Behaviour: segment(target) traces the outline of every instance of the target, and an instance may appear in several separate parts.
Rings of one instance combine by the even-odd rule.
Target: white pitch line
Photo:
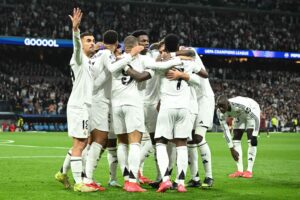
[[[67,147],[57,147],[41,146],[37,146],[27,145],[23,145],[7,144],[0,144],[0,146],[3,146],[16,147],[32,148],[39,148],[44,149],[42,148],[47,149],[70,149],[70,146],[69,148]]]
[[[41,158],[63,158],[66,156],[2,156],[4,157],[0,157],[0,159],[26,159]]]

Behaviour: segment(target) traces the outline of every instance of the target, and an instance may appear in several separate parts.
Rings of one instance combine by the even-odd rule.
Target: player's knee
[[[203,137],[200,135],[195,134],[194,141],[195,144],[199,144],[203,141]]]
[[[257,138],[256,136],[252,136],[251,140],[250,144],[251,142],[251,146],[257,146],[258,143]]]

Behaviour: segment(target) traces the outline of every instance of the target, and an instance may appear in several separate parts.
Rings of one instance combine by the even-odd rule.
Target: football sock
[[[176,161],[176,145],[174,143],[170,142],[168,142],[167,149],[169,159],[169,163],[168,168],[171,173],[171,169],[173,169],[173,167]]]
[[[198,164],[198,157],[197,144],[188,144],[188,161],[190,169],[191,176],[193,180],[198,181],[199,181]]]
[[[243,162],[242,151],[241,140],[233,140],[234,149],[239,153],[239,160],[236,162],[238,171],[243,172]]]
[[[103,148],[102,145],[96,142],[93,142],[91,145],[87,155],[86,163],[86,167],[85,171],[86,177],[84,180],[85,183],[89,183],[93,181],[93,176],[94,172],[97,167],[98,161],[99,161],[100,153]]]
[[[153,145],[154,152],[154,156],[156,168],[156,174],[157,172],[156,177],[156,181],[161,181],[162,179],[162,178],[159,168],[157,159],[156,146],[157,145]]]
[[[67,154],[64,161],[63,166],[61,168],[60,172],[63,174],[67,174],[67,173],[70,168],[70,162],[72,153],[72,149],[70,149]]]
[[[141,151],[140,144],[140,143],[131,143],[129,146],[128,160],[129,174],[129,182],[137,182],[138,172],[140,164]]]
[[[82,152],[82,160],[83,168],[83,172],[85,172],[86,163],[87,159],[88,152],[90,148],[91,145],[89,144],[88,143]]]
[[[117,148],[115,147],[109,147],[107,148],[108,152],[108,158],[107,156],[109,166],[110,180],[110,181],[113,180],[117,180],[117,167],[118,163],[117,152]]]
[[[157,157],[157,161],[160,171],[161,174],[163,178],[163,181],[165,181],[169,180],[169,170],[168,172],[169,158],[168,156],[166,144],[161,143],[157,143],[156,146]]]
[[[208,144],[205,140],[201,140],[203,141],[199,144],[200,154],[201,152],[202,161],[205,173],[205,177],[213,178],[212,175],[212,169],[211,152]]]
[[[176,147],[177,157],[177,176],[178,184],[183,184],[184,186],[185,176],[186,178],[186,173],[188,165],[188,153],[187,146],[178,146],[180,147]]]
[[[117,152],[117,156],[118,162],[120,166],[122,175],[123,175],[125,181],[129,179],[128,161],[128,146],[127,144],[119,143],[118,146]]]
[[[248,140],[248,164],[247,171],[253,172],[252,171],[254,164],[256,156],[257,150],[257,146],[252,146],[250,142],[250,140]]]
[[[73,177],[75,181],[75,183],[82,183],[82,178],[83,168],[82,161],[82,157],[72,156],[71,155],[71,159],[70,161],[71,165],[71,169]]]
[[[146,141],[144,145],[141,148],[141,152],[140,167],[140,172],[142,176],[143,173],[143,165],[145,160],[150,154],[152,149],[152,145],[151,140],[147,140],[149,141]]]

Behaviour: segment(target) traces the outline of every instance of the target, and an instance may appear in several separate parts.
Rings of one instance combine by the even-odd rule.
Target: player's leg
[[[192,139],[192,130],[194,123],[195,120],[192,120],[192,115],[188,109],[175,109],[177,110],[177,114],[176,119],[174,125],[174,138],[173,142],[174,142],[176,146],[177,162],[177,173],[176,182],[178,183],[177,190],[179,192],[186,192],[185,183],[184,185],[188,164],[188,156],[187,141],[188,139]]]
[[[160,109],[160,111],[158,115],[156,127],[155,132],[155,138],[156,148],[157,162],[159,167],[160,173],[162,177],[162,181],[157,191],[158,192],[164,192],[172,186],[172,182],[170,181],[169,170],[168,171],[169,163],[169,158],[167,150],[167,146],[168,140],[173,139],[173,135],[172,132],[174,125],[175,121],[174,116],[176,114],[173,109]]]
[[[71,156],[70,163],[72,174],[75,181],[74,190],[74,191],[87,192],[97,191],[98,189],[90,187],[84,184],[83,181],[82,177],[83,173],[83,165],[82,154],[87,144],[89,135],[89,126],[88,122],[89,116],[89,107],[85,107],[82,109],[69,108],[67,109],[68,131],[68,135],[73,138],[73,143]]]
[[[252,129],[247,129],[246,132],[247,132],[248,142],[248,164],[247,171],[244,172],[243,175],[244,178],[252,178],[253,174],[252,172],[256,156],[257,152],[257,144],[258,144],[257,140],[257,136],[254,136],[253,133],[254,130]]]
[[[65,188],[69,188],[71,187],[68,176],[67,175],[68,171],[70,168],[70,164],[72,149],[69,149],[69,150],[66,156],[62,166],[60,170],[61,171],[58,171],[55,175],[55,179],[63,184]]]
[[[152,181],[143,175],[143,171],[144,163],[145,159],[150,155],[153,149],[152,144],[150,137],[151,136],[147,133],[144,133],[142,138],[141,147],[141,157],[139,169],[138,176],[139,181],[141,184],[148,183],[152,182]]]
[[[191,175],[191,179],[188,183],[188,187],[198,187],[201,185],[200,182],[199,174],[198,169],[198,149],[197,151],[198,146],[194,141],[195,133],[193,132],[192,134],[193,140],[188,142],[187,144],[188,148],[188,161]]]
[[[125,119],[126,129],[128,133],[128,138],[129,148],[128,157],[129,177],[129,181],[128,186],[125,191],[132,192],[143,192],[147,190],[141,188],[138,183],[138,172],[140,164],[141,150],[141,144],[142,132],[145,132],[144,116],[144,112],[143,108],[140,108],[132,106],[122,106],[123,111],[125,115]]]
[[[204,126],[199,126],[196,128],[195,141],[198,144],[201,155],[203,165],[205,173],[205,178],[202,184],[202,187],[212,187],[213,183],[212,167],[212,163],[211,154],[210,148],[206,140],[206,133],[208,128]]]
[[[241,141],[243,135],[244,129],[235,129],[234,127],[233,132],[233,142],[234,148],[239,154],[239,158],[237,162],[236,163],[237,167],[237,171],[229,175],[229,177],[233,178],[237,177],[241,177],[243,174],[243,156]],[[235,122],[234,126],[237,126],[238,122]]]
[[[92,186],[90,187],[95,187],[99,189],[99,191],[102,191],[106,189],[98,185],[97,184],[94,180],[93,178],[95,170],[96,170],[100,157],[101,151],[103,151],[105,146],[107,145],[107,140],[108,134],[106,131],[102,131],[95,129],[91,132],[91,134],[92,142],[89,150],[87,155],[86,164],[85,175],[84,182],[85,184],[89,184]]]
[[[117,139],[115,134],[111,131],[108,136],[107,151],[107,158],[109,166],[109,171],[110,177],[108,185],[114,187],[121,187],[121,186],[117,181],[117,168],[118,164],[117,149]]]

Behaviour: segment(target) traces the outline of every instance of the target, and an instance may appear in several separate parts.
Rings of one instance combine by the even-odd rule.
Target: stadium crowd
[[[115,29],[120,35],[121,40],[132,31],[138,29],[146,29],[150,32],[150,41],[158,41],[167,33],[174,32],[178,33],[182,39],[182,43],[195,46],[208,47],[269,50],[296,51],[300,51],[300,37],[298,33],[300,26],[299,15],[287,15],[283,13],[248,12],[239,10],[214,10],[214,6],[226,7],[231,5],[237,7],[241,6],[247,8],[246,5],[255,8],[269,8],[272,10],[294,11],[299,9],[299,2],[295,1],[265,1],[251,0],[247,1],[243,0],[237,1],[230,0],[224,1],[198,1],[203,5],[209,5],[212,9],[189,9],[181,7],[171,7],[166,4],[146,4],[148,5],[130,3],[90,1],[79,1],[75,6],[73,1],[43,0],[32,0],[32,4],[25,4],[20,0],[15,1],[8,1],[0,6],[0,31],[3,35],[12,36],[16,36],[56,38],[65,38],[70,39],[72,32],[68,23],[68,15],[76,5],[82,8],[86,16],[84,21],[81,26],[83,30],[88,30],[94,33],[96,40],[101,40],[101,33],[108,29]],[[184,1],[189,5],[191,1]],[[180,1],[169,1],[175,3]]]

